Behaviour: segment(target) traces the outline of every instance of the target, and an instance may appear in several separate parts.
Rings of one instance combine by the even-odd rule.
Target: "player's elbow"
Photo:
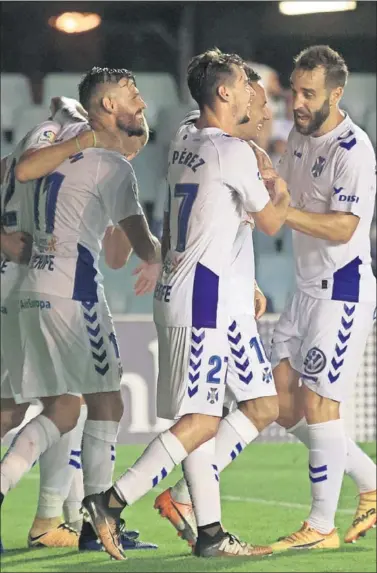
[[[18,182],[23,183],[25,183],[31,180],[32,178],[28,172],[27,166],[25,166],[23,162],[21,162],[16,165],[14,173],[16,178]]]
[[[342,244],[347,244],[352,238],[357,228],[359,221],[359,217],[353,216],[346,216],[346,219],[342,223],[336,230],[336,237],[333,239]]]

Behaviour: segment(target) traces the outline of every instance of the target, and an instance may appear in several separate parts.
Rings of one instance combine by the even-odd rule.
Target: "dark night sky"
[[[60,70],[69,71],[81,71],[95,64],[116,67],[129,67],[136,71],[168,71],[177,75],[177,59],[175,50],[150,29],[150,23],[157,22],[169,38],[176,41],[183,3],[179,2],[2,2],[2,32],[1,37],[2,71],[20,72],[30,75]],[[195,53],[217,44],[221,49],[237,51],[246,58],[254,58],[279,70],[285,83],[291,68],[292,58],[301,48],[313,43],[328,43],[344,55],[351,70],[376,72],[376,2],[359,2],[356,12],[340,13],[302,17],[284,17],[278,13],[278,2],[193,2],[195,13],[193,32]],[[48,17],[72,9],[98,12],[103,18],[103,24],[98,30],[70,37],[51,29],[47,24]]]

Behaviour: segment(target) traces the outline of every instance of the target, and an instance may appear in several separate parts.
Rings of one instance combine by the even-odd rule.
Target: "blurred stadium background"
[[[142,201],[154,232],[160,233],[164,196],[164,177],[168,144],[184,112],[195,106],[186,89],[185,70],[190,56],[215,45],[226,51],[236,51],[251,63],[260,74],[267,88],[273,119],[259,142],[272,156],[275,164],[283,152],[291,125],[289,81],[293,57],[303,48],[314,43],[327,43],[343,54],[350,69],[350,75],[342,106],[360,126],[365,129],[376,147],[376,2],[368,2],[184,2],[6,2],[1,5],[1,156],[8,154],[16,142],[32,127],[46,118],[51,97],[59,95],[77,97],[77,85],[82,73],[94,65],[129,68],[134,71],[139,89],[148,106],[146,113],[151,130],[150,142],[134,162]],[[126,443],[144,443],[165,425],[156,419],[154,407],[157,355],[157,344],[151,316],[152,296],[137,298],[132,293],[133,284],[132,271],[137,261],[133,258],[127,267],[113,272],[101,262],[109,304],[114,314],[124,365],[123,389],[126,407],[119,441]],[[277,236],[271,238],[255,231],[256,272],[258,282],[268,299],[268,313],[260,322],[261,334],[268,345],[275,323],[294,284],[290,230],[284,228]],[[376,364],[374,332],[370,340],[354,394],[345,411],[350,433],[360,441],[375,441]],[[287,440],[285,432],[273,424],[260,439],[270,441]],[[294,10],[315,13],[288,15],[281,13],[280,4],[294,4]],[[376,269],[376,217],[371,236],[374,271]],[[324,11],[330,4],[335,11],[318,13],[318,3]],[[338,11],[341,6],[349,5],[350,10]]]

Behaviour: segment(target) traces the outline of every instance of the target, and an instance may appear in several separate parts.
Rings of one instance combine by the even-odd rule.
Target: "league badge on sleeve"
[[[56,138],[56,134],[52,131],[51,130],[47,130],[43,132],[39,138],[39,142],[47,142],[52,143],[54,142]]]

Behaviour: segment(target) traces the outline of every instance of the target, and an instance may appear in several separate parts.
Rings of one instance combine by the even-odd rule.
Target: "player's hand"
[[[259,320],[263,315],[266,311],[267,305],[267,300],[266,298],[262,292],[257,286],[255,289],[254,301],[255,307],[255,316],[256,320]]]
[[[18,231],[19,232],[7,233],[1,233],[1,252],[11,261],[20,264],[28,264],[30,260],[32,250],[33,238],[29,233]]]
[[[257,160],[258,168],[261,173],[268,169],[273,169],[273,165],[271,160],[267,152],[259,146],[253,141],[249,141],[249,145],[253,150]]]
[[[143,262],[136,268],[135,268],[132,274],[138,276],[134,286],[134,292],[136,296],[138,296],[153,292],[155,288],[161,269],[161,263],[149,263]]]
[[[59,123],[63,126],[67,123],[71,123],[73,119],[79,119],[83,121],[88,121],[88,115],[86,111],[80,103],[80,102],[72,98],[62,96],[52,98],[50,104],[50,111],[53,119]]]

